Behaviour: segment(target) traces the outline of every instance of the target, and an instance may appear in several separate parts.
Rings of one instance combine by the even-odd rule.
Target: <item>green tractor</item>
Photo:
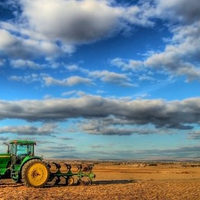
[[[60,164],[54,162],[52,163],[48,163],[44,162],[42,157],[34,155],[34,148],[36,144],[36,141],[20,140],[13,140],[8,143],[3,143],[8,146],[7,153],[0,154],[0,179],[6,179],[11,178],[17,183],[22,183],[27,186],[34,187],[42,187],[49,183],[47,182],[52,182],[57,185],[60,181],[62,176],[65,180],[66,185],[73,185],[75,176],[77,180],[77,184],[82,182],[88,184],[92,182],[92,180],[95,176],[92,171],[93,166],[89,165],[83,168],[82,165],[77,165],[78,170],[74,174],[71,169],[71,165],[64,163],[68,171],[62,172]],[[51,170],[52,166],[56,167],[56,170]]]

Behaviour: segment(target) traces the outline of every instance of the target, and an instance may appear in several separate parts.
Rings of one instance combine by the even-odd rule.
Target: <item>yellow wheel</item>
[[[37,159],[34,159],[29,161],[23,166],[22,171],[22,179],[23,183],[27,186],[36,187],[43,187],[47,182],[49,178],[49,173],[50,175],[49,169],[46,164],[42,161]]]

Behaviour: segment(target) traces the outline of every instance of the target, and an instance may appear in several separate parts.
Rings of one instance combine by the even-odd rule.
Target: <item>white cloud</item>
[[[149,66],[157,68],[162,68],[168,72],[174,75],[184,75],[186,76],[188,80],[193,80],[195,79],[200,80],[200,66],[198,63],[200,60],[200,35],[198,34],[200,31],[200,23],[198,22],[197,22],[190,25],[179,26],[173,29],[172,30],[173,33],[172,44],[170,44],[166,45],[165,51],[160,53],[156,53],[149,57],[144,63],[147,66]]]
[[[109,115],[116,119],[115,124],[119,124],[122,119],[124,124],[133,124],[142,126],[151,124],[158,128],[176,129],[185,130],[192,129],[197,124],[199,124],[200,111],[200,98],[192,98],[179,101],[165,101],[160,99],[150,100],[138,100],[130,101],[117,100],[95,96],[89,96],[85,95],[79,98],[63,99],[30,100],[14,101],[0,101],[0,119],[21,119],[29,121],[51,121],[64,120],[70,118],[89,118],[93,119],[104,118],[108,119]],[[110,124],[114,123],[114,121],[110,119]]]
[[[61,86],[71,86],[83,84],[86,85],[95,85],[95,79],[99,79],[104,83],[108,83],[120,86],[127,87],[136,87],[137,85],[131,83],[131,79],[125,74],[122,74],[105,70],[100,71],[92,71],[86,70],[77,66],[71,66],[67,69],[73,70],[77,70],[82,72],[86,74],[86,71],[89,78],[78,76],[70,76],[66,78],[62,79],[57,79],[47,74],[37,74],[39,75],[34,74],[22,76],[14,76],[16,75],[10,76],[10,78],[9,79],[13,81],[19,81],[27,83],[30,83],[36,81],[44,83],[45,86],[54,86],[52,85]],[[35,63],[27,61],[22,60],[12,61],[14,67],[23,69],[24,68],[29,68],[36,69],[43,66],[37,66]]]
[[[22,5],[23,9],[23,17],[27,19],[30,27],[37,32],[41,33],[45,37],[47,37],[53,40],[60,40],[66,42],[74,43],[87,42],[106,37],[115,32],[125,28],[128,24],[126,23],[143,25],[147,26],[151,23],[148,19],[143,17],[142,12],[138,6],[131,6],[127,7],[113,6],[110,1],[100,0],[85,0],[81,1],[75,0],[56,0],[58,1],[50,0],[37,0],[33,1],[21,0]]]
[[[38,69],[42,69],[43,68],[42,66],[38,64],[33,62],[33,61],[28,60],[16,59],[18,60],[13,60],[11,61],[11,65],[13,68],[24,69],[28,68],[36,70]]]
[[[9,80],[20,82],[29,83],[36,82],[40,81],[40,75],[36,74],[29,74],[31,75],[22,76],[18,76],[14,75],[9,77]]]
[[[0,22],[0,28],[2,28],[0,35],[0,42],[2,50],[9,56],[21,59],[33,56],[43,56],[52,57],[57,56],[61,53],[73,53],[77,44],[89,43],[109,37],[122,31],[129,31],[132,24],[137,25],[146,26],[153,25],[144,14],[144,10],[137,5],[131,6],[114,5],[114,3],[108,0],[81,0],[83,1],[75,0],[36,0],[32,1],[26,0],[22,0],[18,1],[14,1],[12,7],[9,1],[5,4],[16,11],[16,7],[19,6],[16,17],[13,21]],[[9,45],[12,45],[12,50],[9,49]]]
[[[93,85],[93,83],[90,79],[81,77],[79,76],[72,76],[62,80],[58,80],[53,78],[49,76],[45,77],[43,77],[43,79],[45,83],[46,86],[54,85],[65,86],[71,86],[79,84],[86,84]]]
[[[68,0],[70,1],[60,0],[55,1],[53,0],[38,0],[32,1],[22,0],[23,12],[23,16],[27,18],[29,23],[30,27],[45,36],[54,40],[59,39],[66,42],[73,42],[71,43],[83,42],[101,37],[105,34],[107,34],[111,31],[116,27],[118,14],[118,10],[111,7],[104,1],[93,1],[89,0],[81,1]],[[101,12],[97,12],[97,10],[101,10]],[[44,4],[46,6],[40,6]]]
[[[19,60],[25,60],[37,56],[46,58],[46,60],[50,60],[63,53],[74,53],[76,44],[88,43],[96,41],[124,31],[131,30],[129,25],[150,26],[154,24],[153,19],[164,19],[168,26],[173,36],[163,52],[155,52],[144,61],[131,59],[127,61],[117,58],[110,62],[123,70],[140,71],[150,67],[163,70],[167,72],[171,75],[180,76],[185,75],[188,80],[199,79],[200,75],[199,65],[200,57],[200,27],[199,0],[191,0],[189,5],[186,0],[169,1],[161,0],[156,0],[152,3],[141,0],[138,5],[128,6],[124,6],[113,1],[99,0],[84,0],[80,1],[76,0],[37,0],[33,1],[25,0],[21,0],[19,5],[18,1],[14,2],[22,7],[22,13],[18,12],[18,17],[12,22],[0,22],[0,53]],[[132,85],[126,75],[113,74],[102,72],[99,77],[102,81],[114,83],[120,85]],[[88,71],[80,67],[74,65],[66,67],[71,71],[77,70],[83,73],[89,73]],[[74,79],[69,80],[73,86]],[[64,81],[55,83],[63,85]],[[33,67],[33,63],[26,66]],[[93,74],[98,72],[92,72]]]
[[[69,65],[65,67],[65,68],[71,72],[75,71],[79,71],[86,74],[90,73],[90,71],[81,67],[77,66],[79,65],[73,64],[71,65]]]
[[[35,57],[35,56],[39,57],[43,55],[47,55],[46,56],[50,55],[52,56],[58,52],[59,52],[59,49],[57,45],[53,43],[46,41],[38,41],[33,39],[20,37],[10,33],[10,32],[6,30],[0,29],[0,52],[12,58],[26,58],[24,59]]]
[[[124,74],[113,72],[106,70],[101,70],[91,71],[80,67],[76,65],[70,65],[66,67],[69,71],[78,71],[88,75],[90,78],[95,79],[99,79],[103,82],[105,83],[109,83],[118,85],[123,86],[135,86],[135,85],[131,83],[130,84],[131,80],[126,74]]]
[[[49,124],[45,124],[39,127],[26,125],[24,126],[4,126],[0,127],[0,134],[11,133],[17,134],[20,135],[45,135],[49,136],[57,132],[54,130],[58,127],[56,125],[52,123],[47,123]]]
[[[115,72],[111,72],[106,70],[100,71],[100,70],[98,71],[93,71],[89,73],[89,77],[90,76],[94,78],[98,78],[102,80],[104,82],[115,84],[123,86],[135,86],[129,82],[132,81],[124,74],[117,73]]]
[[[4,50],[4,48],[8,48],[9,46],[9,48],[14,45],[14,44],[18,42],[16,37],[11,34],[7,31],[2,29],[0,29],[0,50]]]
[[[158,17],[161,17],[169,19],[172,21],[178,21],[188,23],[190,23],[200,19],[200,11],[199,13],[200,7],[199,0],[190,0],[189,2],[186,0],[175,0],[177,1],[171,0],[166,1],[164,0],[156,0],[156,8],[155,12]]]
[[[188,81],[195,80],[200,80],[200,34],[199,36],[200,28],[200,20],[191,24],[184,25],[180,24],[170,29],[170,30],[173,35],[170,42],[166,44],[165,48],[163,52],[151,52],[151,54],[147,56],[146,60],[142,61],[143,60],[135,60],[131,59],[129,60],[125,60],[120,58],[116,58],[111,60],[111,64],[116,66],[123,70],[127,71],[139,71],[137,72],[146,71],[151,69],[155,69],[158,71],[162,70],[173,76],[186,76]]]
[[[111,60],[111,64],[116,66],[120,68],[124,71],[129,70],[133,71],[140,70],[144,70],[144,66],[142,61],[138,60],[132,60],[124,61],[124,60],[120,58],[116,58]]]

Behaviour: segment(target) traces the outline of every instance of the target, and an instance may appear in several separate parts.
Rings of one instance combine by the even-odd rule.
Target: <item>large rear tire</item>
[[[31,187],[43,187],[47,182],[48,181],[50,172],[48,167],[46,163],[38,159],[35,159],[31,160],[26,163],[25,164],[22,169],[22,181],[24,184],[25,185]]]

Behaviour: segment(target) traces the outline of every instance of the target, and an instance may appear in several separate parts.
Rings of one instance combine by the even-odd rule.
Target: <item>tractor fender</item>
[[[24,164],[33,159],[43,160],[43,158],[38,156],[26,156],[23,160],[20,166],[20,173],[22,169],[24,165]]]

